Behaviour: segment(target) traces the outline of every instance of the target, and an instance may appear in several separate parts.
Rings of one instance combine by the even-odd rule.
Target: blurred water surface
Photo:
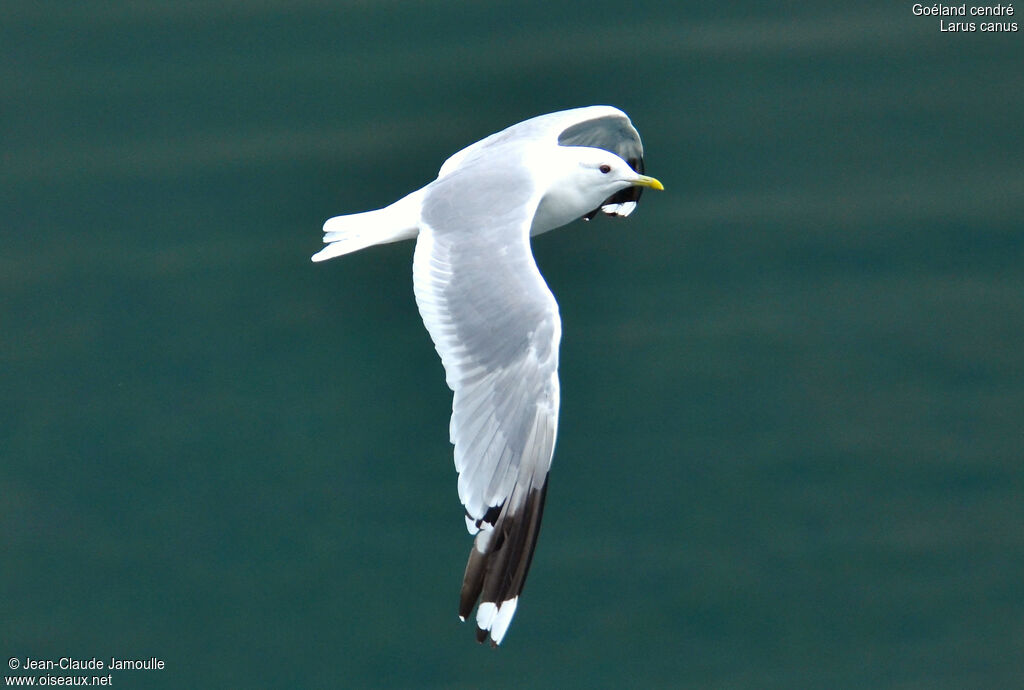
[[[0,10],[0,566],[2,652],[22,658],[163,658],[166,670],[114,673],[117,687],[476,687],[911,688],[1013,687],[1024,673],[1024,354],[1024,86],[1021,33],[949,35],[902,4],[639,3],[215,1],[184,2],[6,2]],[[320,266],[309,263],[326,216],[382,206],[431,179],[445,156],[488,133],[540,112],[608,102],[628,111],[646,141],[648,170],[667,185],[626,221],[598,220],[537,238],[534,253],[561,305],[563,414],[543,534],[519,613],[501,651],[478,648],[454,614],[467,549],[447,435],[450,395],[411,296],[411,243],[381,247]]]

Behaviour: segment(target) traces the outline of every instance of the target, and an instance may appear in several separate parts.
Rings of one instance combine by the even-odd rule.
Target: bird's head
[[[571,184],[576,184],[593,191],[589,195],[598,203],[618,192],[629,187],[645,187],[657,190],[664,190],[663,184],[659,180],[636,172],[627,162],[617,155],[606,150],[589,147],[564,147],[575,164],[575,168],[570,175]]]
[[[645,187],[657,190],[664,190],[662,183],[654,178],[638,173],[621,157],[604,149],[574,146],[560,146],[548,151],[542,166],[547,177],[547,191],[540,204],[531,233],[536,234],[555,228],[582,217],[591,218],[593,214],[623,190],[632,187]]]

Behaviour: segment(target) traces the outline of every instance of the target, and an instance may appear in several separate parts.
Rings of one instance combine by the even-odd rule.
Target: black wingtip
[[[479,597],[483,586],[487,562],[486,555],[479,552],[474,544],[467,562],[462,588],[460,594],[459,616],[463,621],[468,619]]]
[[[467,563],[460,597],[459,615],[463,620],[467,620],[475,605],[488,603],[497,607],[517,598],[524,586],[534,553],[546,499],[547,485],[546,480],[542,487],[530,489],[520,508],[511,514],[504,508],[498,517],[492,531],[479,533],[476,541],[484,544],[484,553],[479,550],[476,542],[472,548]],[[478,642],[483,643],[488,637],[488,631],[477,627],[476,636]],[[497,647],[499,641],[492,638],[491,645]],[[511,500],[506,502],[506,506],[513,504]]]

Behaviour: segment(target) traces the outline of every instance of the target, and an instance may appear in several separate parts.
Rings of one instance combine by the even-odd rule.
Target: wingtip
[[[477,640],[482,643],[489,635],[492,647],[500,645],[508,629],[517,607],[518,595],[508,600],[501,602],[499,606],[492,602],[482,602],[477,609]]]

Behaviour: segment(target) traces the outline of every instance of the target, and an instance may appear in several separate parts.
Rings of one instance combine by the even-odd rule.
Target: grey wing
[[[604,149],[617,154],[632,165],[630,158],[642,159],[642,149],[639,136],[625,113],[612,106],[588,106],[541,115],[522,121],[472,144],[459,151],[446,160],[439,171],[439,178],[464,165],[472,158],[487,153],[488,149],[519,139],[543,140],[568,146],[590,146]]]
[[[529,230],[539,198],[525,169],[510,164],[496,171],[491,165],[460,171],[432,183],[425,198],[414,260],[414,286],[419,310],[444,364],[447,382],[454,394],[450,431],[459,478],[458,489],[467,514],[467,527],[477,535],[467,566],[460,603],[460,616],[465,619],[479,599],[477,614],[478,639],[500,643],[513,614],[526,577],[538,533],[555,440],[559,402],[558,352],[561,330],[557,304],[536,267],[529,244]]]
[[[490,149],[521,139],[547,140],[565,146],[585,146],[604,149],[621,157],[638,173],[644,174],[643,148],[639,134],[625,113],[611,106],[589,106],[542,115],[528,119],[489,136],[453,154],[440,168],[439,178],[458,169],[477,157],[487,155]],[[633,186],[620,191],[603,202],[601,206],[584,216],[588,220],[600,212],[616,216],[628,216],[635,208],[644,188]]]
[[[614,153],[624,160],[638,173],[644,174],[643,147],[638,133],[624,113],[606,113],[580,121],[564,129],[558,136],[558,144],[566,146],[585,146],[603,149]],[[589,220],[600,211],[610,215],[627,216],[634,210],[644,188],[637,186],[631,186],[616,193],[604,201],[600,207],[587,214],[585,218]]]
[[[643,148],[639,135],[628,118],[620,111],[602,112],[594,117],[588,117],[564,128],[558,135],[558,144],[566,146],[585,146],[603,149],[616,154],[632,166],[638,172],[643,172],[642,167]],[[637,165],[642,166],[638,170]]]

